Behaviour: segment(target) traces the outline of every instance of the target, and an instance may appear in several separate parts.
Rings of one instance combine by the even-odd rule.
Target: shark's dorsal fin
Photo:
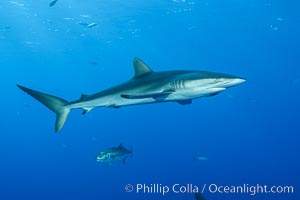
[[[135,73],[134,78],[147,74],[154,72],[140,59],[136,57],[135,57],[133,62]]]
[[[123,148],[122,142],[118,147],[119,148]]]

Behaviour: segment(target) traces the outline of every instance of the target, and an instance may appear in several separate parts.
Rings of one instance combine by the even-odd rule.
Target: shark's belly
[[[182,90],[178,90],[175,92],[169,95],[165,100],[168,101],[176,101],[192,99],[198,98],[205,97],[215,94],[219,93],[220,92],[225,90],[225,88],[200,88],[200,89]]]

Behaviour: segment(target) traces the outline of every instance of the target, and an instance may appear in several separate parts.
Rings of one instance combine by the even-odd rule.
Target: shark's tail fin
[[[20,89],[27,93],[34,98],[43,104],[51,110],[56,113],[56,117],[55,132],[58,132],[63,126],[67,118],[70,111],[71,110],[65,106],[69,103],[65,100],[58,97],[47,94],[30,89],[20,85],[17,85]]]

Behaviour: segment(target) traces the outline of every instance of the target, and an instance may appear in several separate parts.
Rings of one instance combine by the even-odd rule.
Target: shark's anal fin
[[[82,107],[83,111],[82,113],[83,115],[88,113],[89,112],[94,108],[90,107],[92,108],[88,107],[84,107],[83,109]]]
[[[122,98],[131,99],[138,99],[151,98],[156,99],[165,98],[172,93],[174,92],[172,91],[166,91],[164,92],[154,93],[144,94],[138,95],[122,94],[121,95]]]
[[[182,105],[188,105],[192,103],[192,100],[190,99],[186,100],[180,100],[176,102]]]

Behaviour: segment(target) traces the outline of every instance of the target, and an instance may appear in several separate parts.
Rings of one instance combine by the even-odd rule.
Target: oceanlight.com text
[[[200,193],[205,194],[203,193],[220,194],[247,194],[252,196],[259,194],[294,194],[294,187],[286,185],[287,186],[271,186],[258,184],[254,185],[247,184],[239,185],[220,185],[212,183],[213,184],[194,185],[196,184],[182,184],[176,183],[171,185],[155,183],[153,184],[140,183],[136,184],[128,184],[124,187],[126,192],[133,192],[139,194],[156,194],[165,195],[171,193],[179,194],[190,193]]]
[[[209,184],[211,185],[208,185],[207,191],[211,193],[230,194],[247,194],[251,195],[262,194],[290,194],[294,193],[294,187],[292,186],[274,186],[262,185],[258,184],[254,185],[245,184],[237,186],[228,186],[213,184]],[[207,184],[203,186],[204,190],[206,191]]]

